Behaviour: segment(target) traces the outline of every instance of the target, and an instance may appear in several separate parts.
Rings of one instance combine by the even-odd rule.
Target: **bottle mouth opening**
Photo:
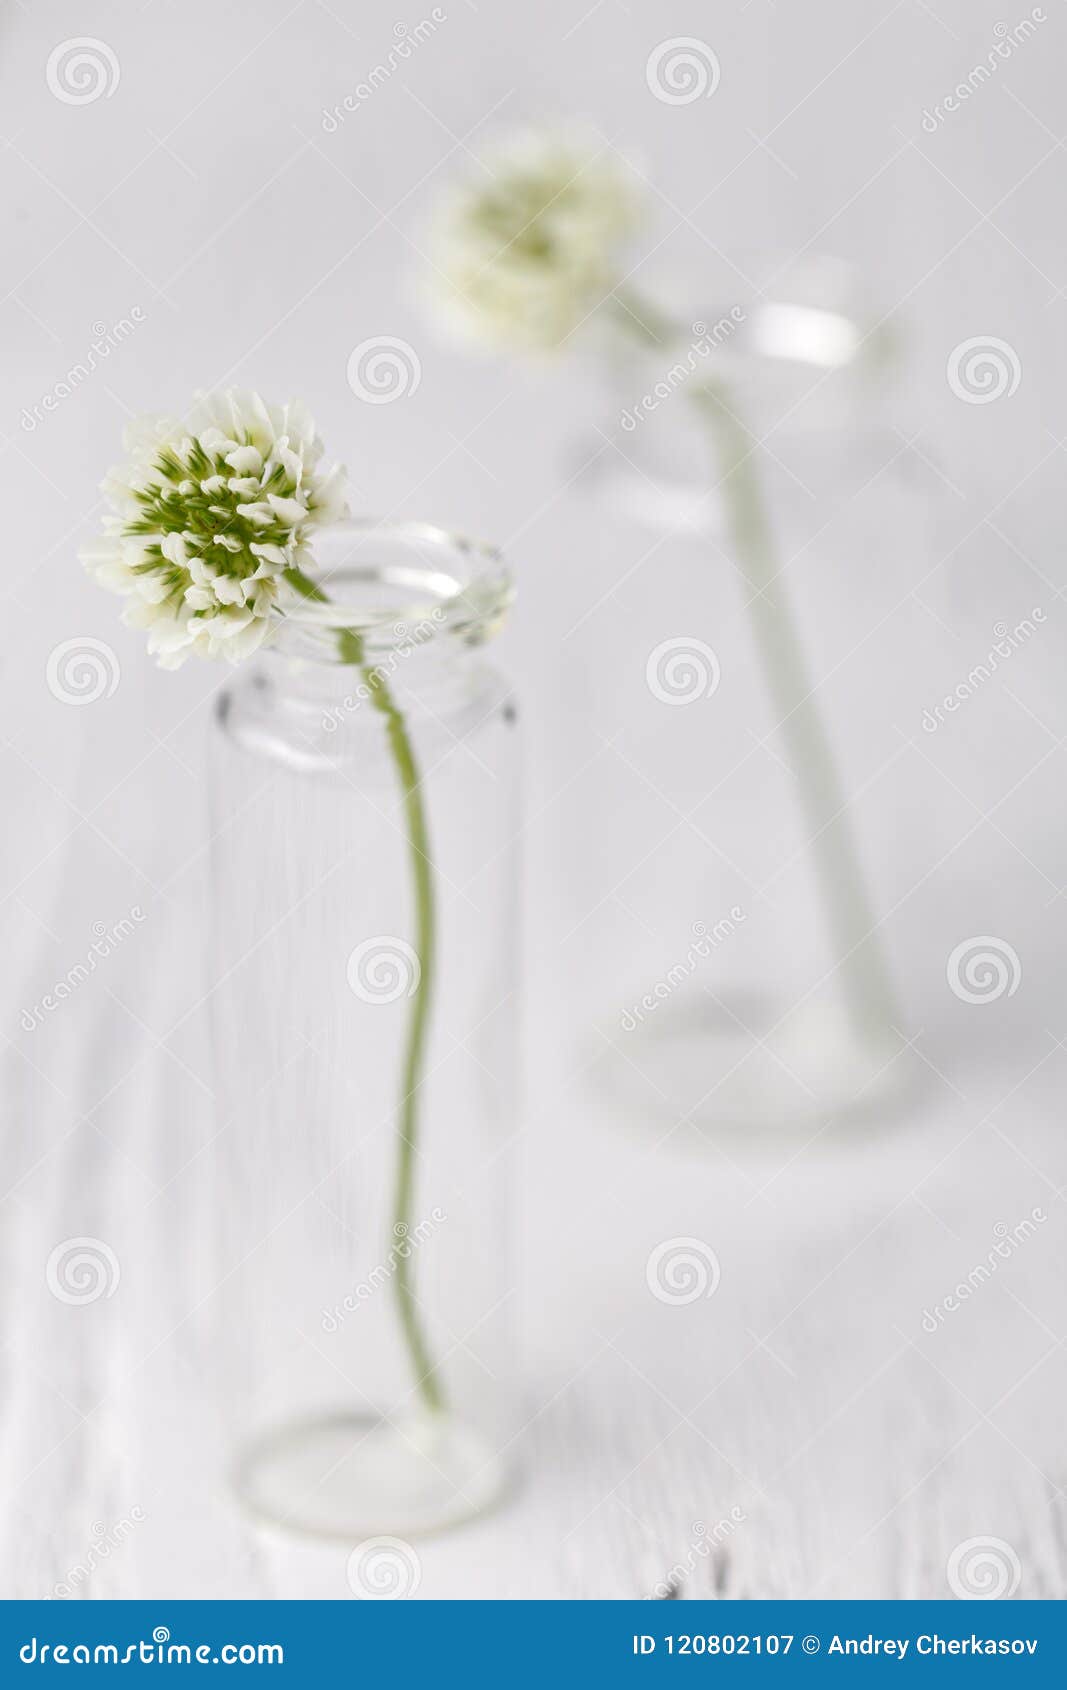
[[[851,264],[827,254],[807,254],[783,262],[772,253],[745,253],[730,275],[716,274],[709,289],[712,305],[694,313],[692,293],[686,298],[672,278],[661,291],[680,330],[668,347],[648,354],[650,361],[672,358],[687,378],[727,376],[757,387],[796,389],[828,382],[832,390],[876,377],[883,382],[895,373],[900,351],[892,317],[880,309],[878,299]]]
[[[326,601],[303,599],[285,609],[270,645],[280,654],[323,662],[345,662],[337,637],[346,631],[359,634],[366,659],[444,639],[466,645],[479,645],[495,633],[514,597],[514,582],[500,554],[490,546],[424,523],[391,524],[372,519],[345,519],[317,532],[303,570],[326,596]]]

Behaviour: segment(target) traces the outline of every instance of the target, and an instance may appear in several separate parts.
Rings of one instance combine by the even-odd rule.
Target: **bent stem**
[[[746,607],[765,683],[772,697],[806,823],[816,882],[845,986],[848,1010],[858,1035],[883,1039],[896,1020],[895,1002],[847,812],[847,801],[804,658],[800,637],[784,586],[780,581],[772,599],[770,591],[778,579],[772,535],[754,459],[755,448],[723,383],[705,379],[688,395],[715,437],[731,549],[752,591]],[[629,294],[619,297],[615,319],[647,346],[668,347],[679,338],[673,323]]]
[[[340,660],[359,669],[375,708],[384,717],[386,734],[402,794],[414,903],[414,932],[418,977],[412,994],[403,1061],[397,1123],[398,1143],[392,1214],[393,1233],[402,1242],[411,1232],[419,1126],[419,1093],[422,1083],[436,964],[436,914],[433,869],[427,820],[417,762],[405,720],[380,669],[366,661],[363,636],[352,629],[337,629],[336,635]],[[443,1392],[426,1340],[415,1295],[412,1255],[398,1250],[393,1283],[400,1323],[419,1392],[427,1408],[438,1413],[444,1408]],[[328,604],[328,596],[298,568],[285,571],[288,582],[306,598]]]

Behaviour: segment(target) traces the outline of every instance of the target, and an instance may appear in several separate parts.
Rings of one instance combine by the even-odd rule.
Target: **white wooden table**
[[[531,1032],[553,1056],[532,1066],[519,1210],[525,1418],[516,1495],[491,1518],[420,1545],[422,1596],[712,1596],[936,1596],[948,1594],[945,1563],[960,1542],[995,1537],[1019,1557],[1021,1596],[1062,1596],[1065,1573],[1062,1130],[1062,1049],[1042,1034],[1011,1072],[993,1063],[929,1080],[902,1121],[844,1149],[821,1141],[747,1161],[655,1142],[663,1127],[622,1125],[598,1098],[592,1035],[567,1045],[550,992],[552,958],[548,947],[533,956]],[[144,920],[79,992],[7,1051],[2,1470],[7,1503],[2,1582],[5,1595],[44,1596],[60,1585],[82,1596],[349,1596],[345,1549],[292,1543],[248,1526],[209,1480],[208,1455],[224,1412],[205,1361],[202,1256],[209,1216],[205,1150],[212,1128],[203,1024],[159,1043],[195,996],[204,864],[173,869],[144,855],[165,896],[143,893]],[[66,899],[83,906],[78,850],[93,851],[93,829],[84,824],[47,864],[50,904],[38,874],[14,899],[5,989],[24,1007],[58,971],[47,931],[67,934]],[[723,1273],[714,1297],[675,1307],[650,1296],[644,1273],[653,1246],[675,1236],[713,1242]],[[45,1262],[57,1241],[84,1234],[107,1240],[122,1267],[114,1297],[66,1307],[46,1287]],[[1048,1217],[965,1305],[929,1333],[922,1315],[988,1253],[999,1223],[1013,1226],[1037,1207]],[[101,846],[117,885],[130,869]]]

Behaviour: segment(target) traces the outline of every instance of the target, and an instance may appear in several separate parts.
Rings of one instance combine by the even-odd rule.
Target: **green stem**
[[[775,565],[774,544],[757,473],[754,446],[723,383],[704,379],[688,395],[709,423],[717,444],[722,492],[732,551],[752,591],[747,608],[765,681],[772,697],[805,817],[816,880],[844,980],[849,1011],[859,1032],[878,1037],[895,1024],[896,1008],[848,815],[844,791],[814,693],[792,609]],[[616,320],[645,345],[668,349],[679,340],[679,330],[658,312],[631,295],[619,298]]]
[[[402,793],[414,900],[415,947],[420,975],[411,998],[398,1109],[398,1147],[392,1213],[394,1233],[403,1239],[411,1235],[419,1125],[419,1094],[422,1082],[436,967],[436,906],[430,840],[418,766],[405,720],[380,669],[366,662],[363,635],[351,629],[337,629],[336,634],[341,662],[359,668],[374,707],[384,717],[386,734]],[[393,1283],[400,1322],[420,1395],[429,1409],[439,1412],[445,1406],[442,1388],[427,1346],[414,1289],[412,1256],[398,1253]],[[299,569],[286,570],[286,579],[299,593],[318,602],[328,602],[328,596]]]
[[[420,967],[419,981],[412,999],[402,1074],[399,1121],[399,1145],[393,1209],[394,1231],[410,1235],[418,1129],[418,1112],[436,964],[436,920],[435,897],[428,829],[419,773],[404,718],[395,703],[380,670],[364,665],[362,670],[374,704],[385,719],[387,735],[403,793],[415,909],[415,947]],[[411,1254],[398,1257],[394,1278],[400,1319],[421,1392],[429,1408],[439,1410],[444,1406],[441,1387],[427,1349],[414,1292]]]

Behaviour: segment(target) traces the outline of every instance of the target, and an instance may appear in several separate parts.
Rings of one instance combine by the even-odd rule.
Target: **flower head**
[[[639,200],[636,175],[628,165],[590,140],[564,132],[528,132],[515,137],[484,160],[489,176],[458,190],[443,208],[433,233],[434,263],[448,285],[442,307],[461,333],[494,347],[531,351],[556,348],[615,285],[620,273],[620,248],[638,220]]]
[[[126,430],[127,464],[112,471],[101,486],[112,509],[104,520],[104,535],[80,554],[87,568],[104,585],[130,598],[123,620],[147,628],[149,647],[164,668],[176,668],[191,654],[241,659],[262,643],[275,613],[298,598],[284,576],[307,561],[307,542],[314,529],[345,515],[342,468],[319,469],[323,448],[303,404],[267,405],[256,393],[230,392],[198,396],[187,420],[145,419]]]

